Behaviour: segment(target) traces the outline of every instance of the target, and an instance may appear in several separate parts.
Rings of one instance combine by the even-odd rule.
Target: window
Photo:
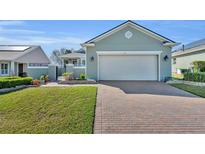
[[[85,65],[85,60],[82,60],[82,65]]]
[[[40,63],[29,63],[29,67],[33,67],[31,68],[36,67],[48,67],[48,64]]]
[[[72,62],[74,65],[77,65],[77,59],[73,59]]]
[[[0,67],[0,71],[1,75],[8,75],[9,73],[8,67],[8,63],[1,63]]]
[[[176,64],[176,58],[173,58],[173,64]]]

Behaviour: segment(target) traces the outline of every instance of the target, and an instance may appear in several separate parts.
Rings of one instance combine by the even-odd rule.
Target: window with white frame
[[[28,67],[33,67],[31,68],[40,67],[48,67],[48,64],[42,63],[29,63]]]
[[[0,74],[3,75],[8,75],[9,73],[9,71],[8,68],[9,70],[8,66],[9,68],[8,63],[1,63],[0,66]]]

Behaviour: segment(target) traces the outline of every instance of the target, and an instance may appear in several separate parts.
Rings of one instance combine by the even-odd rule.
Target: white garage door
[[[99,58],[99,80],[157,80],[158,78],[158,57],[154,55],[131,55],[127,56],[123,55],[100,55]]]

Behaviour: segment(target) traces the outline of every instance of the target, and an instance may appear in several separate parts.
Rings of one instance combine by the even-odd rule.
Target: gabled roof
[[[85,54],[83,53],[78,53],[74,52],[76,53],[71,53],[60,56],[58,56],[64,59],[69,58],[84,58],[85,56]]]
[[[178,56],[184,55],[186,54],[190,54],[202,51],[203,50],[205,50],[205,39],[202,39],[195,41],[185,45],[178,49],[174,51],[173,51],[172,55],[173,57]]]
[[[127,26],[130,26],[152,37],[161,41],[165,44],[165,43],[169,44],[168,43],[175,45],[176,43],[176,42],[161,35],[153,31],[138,24],[130,20],[129,20],[125,22],[105,32],[87,41],[80,45],[85,46],[86,46],[86,45],[94,43],[100,40],[109,36],[115,32],[120,30]]]
[[[0,60],[11,61],[16,59],[35,49],[39,47],[37,46],[27,46],[11,45],[1,45],[0,48]]]
[[[34,46],[18,45],[0,45],[0,61],[14,61],[29,53],[38,49],[41,49],[42,51],[41,47],[39,46]],[[49,60],[46,55],[44,56],[47,58],[48,62]],[[43,52],[42,50],[43,53],[44,55],[45,53]]]

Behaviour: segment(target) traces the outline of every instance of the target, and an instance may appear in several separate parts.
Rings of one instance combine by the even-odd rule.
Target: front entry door
[[[22,75],[23,71],[23,64],[18,64],[18,74],[19,76]]]

